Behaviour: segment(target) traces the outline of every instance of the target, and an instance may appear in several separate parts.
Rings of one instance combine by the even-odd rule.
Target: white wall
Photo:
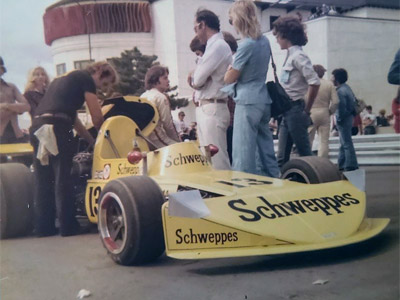
[[[172,85],[178,85],[178,79],[177,50],[178,47],[177,42],[177,37],[175,29],[175,22],[176,16],[174,6],[174,0],[161,0],[153,3],[151,7],[152,20],[153,24],[152,28],[154,41],[154,54],[158,56],[158,61],[169,68],[169,77]]]
[[[352,88],[357,97],[361,98],[371,105],[376,113],[382,108],[389,112],[391,111],[391,101],[395,97],[397,86],[387,84],[387,74],[396,52],[400,45],[400,22],[394,21],[363,19],[339,17],[324,17],[306,22],[309,41],[304,49],[310,58],[313,64],[323,64],[327,70],[325,77],[329,79],[334,68],[344,68],[348,71],[349,77],[348,83]],[[275,38],[272,33],[265,34],[270,40],[278,69],[278,77],[281,67],[286,56],[286,51],[280,50]],[[271,79],[272,72],[269,73],[267,78]]]
[[[119,57],[124,50],[132,50],[136,45],[143,54],[153,55],[154,51],[154,45],[152,33],[103,33],[101,34],[93,34],[90,36],[91,44],[92,59],[96,61],[103,60],[113,57]],[[61,38],[54,41],[51,46],[51,51],[53,58],[54,67],[59,64],[66,63],[66,72],[74,70],[74,61],[89,60],[89,46],[88,35],[78,35],[69,37]]]
[[[368,18],[376,18],[389,19],[400,20],[400,10],[370,7],[365,7],[358,9],[354,10],[344,13],[345,16],[357,17]]]

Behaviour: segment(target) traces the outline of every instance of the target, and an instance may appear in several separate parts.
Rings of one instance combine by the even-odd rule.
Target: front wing
[[[369,239],[378,234],[388,225],[389,219],[365,218],[366,201],[365,194],[346,180],[314,185],[303,184],[277,179],[271,179],[271,184],[237,187],[233,186],[227,190],[219,190],[220,197],[202,199],[209,211],[209,215],[196,218],[168,213],[171,200],[163,204],[162,211],[164,233],[167,255],[175,258],[190,259],[232,257],[275,254],[317,250],[348,245]],[[206,180],[207,174],[196,175],[197,182],[208,183],[203,187],[215,192],[221,187],[221,182],[243,184],[244,180],[239,181],[241,176],[250,176],[249,174],[234,172],[214,172],[214,179]],[[179,182],[195,181],[188,176]],[[250,175],[260,182],[262,177]],[[236,177],[235,181],[228,178]]]
[[[168,204],[163,210],[164,233],[166,248],[166,254],[171,257],[179,259],[199,259],[266,255],[290,253],[317,250],[331,248],[348,245],[364,241],[377,235],[389,224],[389,219],[385,218],[367,218],[363,220],[358,230],[353,234],[346,238],[338,240],[328,240],[324,242],[312,244],[297,244],[255,234],[220,225],[203,219],[196,219],[173,217],[168,216]],[[174,218],[173,222],[167,221]]]

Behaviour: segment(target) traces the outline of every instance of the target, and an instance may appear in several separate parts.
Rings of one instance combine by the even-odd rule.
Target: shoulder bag
[[[274,73],[275,82],[271,81],[267,82],[267,87],[269,95],[272,101],[271,108],[271,117],[276,118],[278,117],[290,109],[291,109],[291,99],[287,94],[284,89],[280,84],[276,72],[276,66],[273,59],[272,50],[271,53],[271,63]]]

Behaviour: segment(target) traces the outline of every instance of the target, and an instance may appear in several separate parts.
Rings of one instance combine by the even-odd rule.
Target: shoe
[[[358,167],[353,167],[351,168],[346,168],[345,170],[346,172],[353,171],[358,169]]]
[[[58,229],[54,228],[50,230],[42,231],[34,230],[34,235],[37,237],[44,237],[53,236],[58,234]]]

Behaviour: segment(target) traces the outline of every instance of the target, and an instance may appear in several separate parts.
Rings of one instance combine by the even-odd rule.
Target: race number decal
[[[230,180],[232,181],[225,181],[221,180],[216,182],[239,188],[242,188],[257,185],[268,185],[273,183],[270,181],[263,180],[259,180],[252,178],[234,178]]]
[[[93,217],[97,216],[98,212],[98,203],[101,192],[101,187],[99,186],[95,187],[90,187],[89,192],[89,202],[90,216]]]

